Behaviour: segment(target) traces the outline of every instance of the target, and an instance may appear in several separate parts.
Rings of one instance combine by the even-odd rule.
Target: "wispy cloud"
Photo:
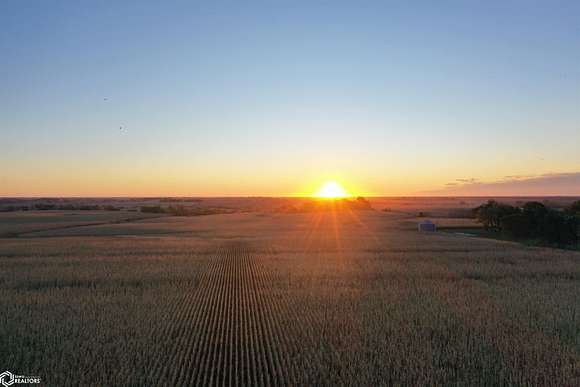
[[[538,175],[510,175],[502,177],[502,180],[506,181],[518,181],[522,180],[531,179],[539,177]]]
[[[495,181],[484,182],[474,178],[459,178],[452,182],[446,183],[442,189],[428,192],[429,194],[467,196],[503,196],[536,195],[540,196],[547,195],[580,195],[580,172],[575,172],[571,173],[550,173],[538,175],[509,175]]]
[[[479,183],[479,180],[475,178],[459,178],[461,179],[456,179],[456,182],[464,184],[475,184]]]

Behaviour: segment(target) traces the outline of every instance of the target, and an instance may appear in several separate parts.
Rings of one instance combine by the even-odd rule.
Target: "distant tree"
[[[550,245],[567,246],[577,245],[579,241],[580,217],[575,212],[576,206],[571,206],[565,211],[548,208],[544,203],[536,202],[528,202],[523,205],[521,211],[517,208],[490,200],[474,210],[478,220],[488,229],[500,232],[507,237],[517,239],[534,239]]]
[[[520,213],[519,209],[510,205],[500,203],[494,200],[490,200],[486,203],[481,205],[474,210],[477,220],[482,223],[485,229],[498,232],[502,230],[502,225],[501,221],[503,217],[510,215]]]
[[[166,211],[160,206],[141,206],[140,209],[141,212],[146,213],[163,213]]]
[[[347,201],[347,202],[351,208],[360,210],[363,209],[370,209],[372,208],[370,203],[366,198],[359,196],[353,201]]]
[[[40,211],[47,210],[52,210],[56,209],[56,205],[55,204],[39,203],[37,204],[35,204],[34,207],[37,210],[42,210]]]
[[[530,218],[522,213],[515,213],[503,217],[501,220],[501,226],[502,234],[510,238],[518,239],[527,238],[530,236],[531,227]]]
[[[580,216],[580,200],[578,200],[574,202],[568,207],[568,211],[572,213],[573,214]]]
[[[550,209],[543,219],[539,229],[539,234],[542,240],[552,244],[563,245],[570,245],[578,243],[578,229],[580,223],[577,217],[566,213]]]
[[[175,216],[188,216],[192,215],[192,211],[189,210],[189,209],[182,205],[177,205],[175,206],[170,206],[167,208],[167,212]]]
[[[524,214],[537,218],[540,218],[546,215],[548,211],[548,208],[542,203],[535,201],[531,201],[533,202],[527,202],[523,205],[522,209]]]
[[[65,204],[58,206],[59,211],[60,210],[69,211],[73,211],[77,209],[73,204]]]
[[[522,210],[528,221],[529,233],[528,233],[530,237],[541,237],[541,226],[544,222],[544,217],[548,214],[549,210],[543,203],[532,201],[524,204]]]
[[[97,205],[90,205],[86,204],[88,205],[80,205],[78,208],[78,210],[85,211],[92,211],[101,210],[101,206]]]

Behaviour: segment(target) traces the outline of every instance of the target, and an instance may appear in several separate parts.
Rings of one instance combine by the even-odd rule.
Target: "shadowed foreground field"
[[[486,386],[499,385],[567,386],[580,385],[580,253],[527,247],[509,243],[441,233],[419,234],[401,215],[371,211],[301,214],[235,214],[188,218],[166,217],[128,222],[42,230],[0,240],[0,367],[16,374],[39,375],[46,385],[336,385],[395,385]]]

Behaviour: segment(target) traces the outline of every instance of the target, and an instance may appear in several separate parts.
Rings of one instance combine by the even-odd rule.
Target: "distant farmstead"
[[[426,220],[418,223],[418,231],[421,232],[432,232],[436,231],[436,224],[428,220]]]

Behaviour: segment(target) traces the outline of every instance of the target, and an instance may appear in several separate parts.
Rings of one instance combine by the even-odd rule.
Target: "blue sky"
[[[3,1],[0,5],[0,129],[2,140],[0,159],[0,195],[225,195],[248,194],[279,195],[308,192],[325,179],[336,179],[360,193],[382,195],[410,194],[444,188],[446,183],[467,177],[493,183],[508,175],[538,175],[580,172],[580,1],[495,1],[306,2],[288,1],[238,2],[73,2]]]

